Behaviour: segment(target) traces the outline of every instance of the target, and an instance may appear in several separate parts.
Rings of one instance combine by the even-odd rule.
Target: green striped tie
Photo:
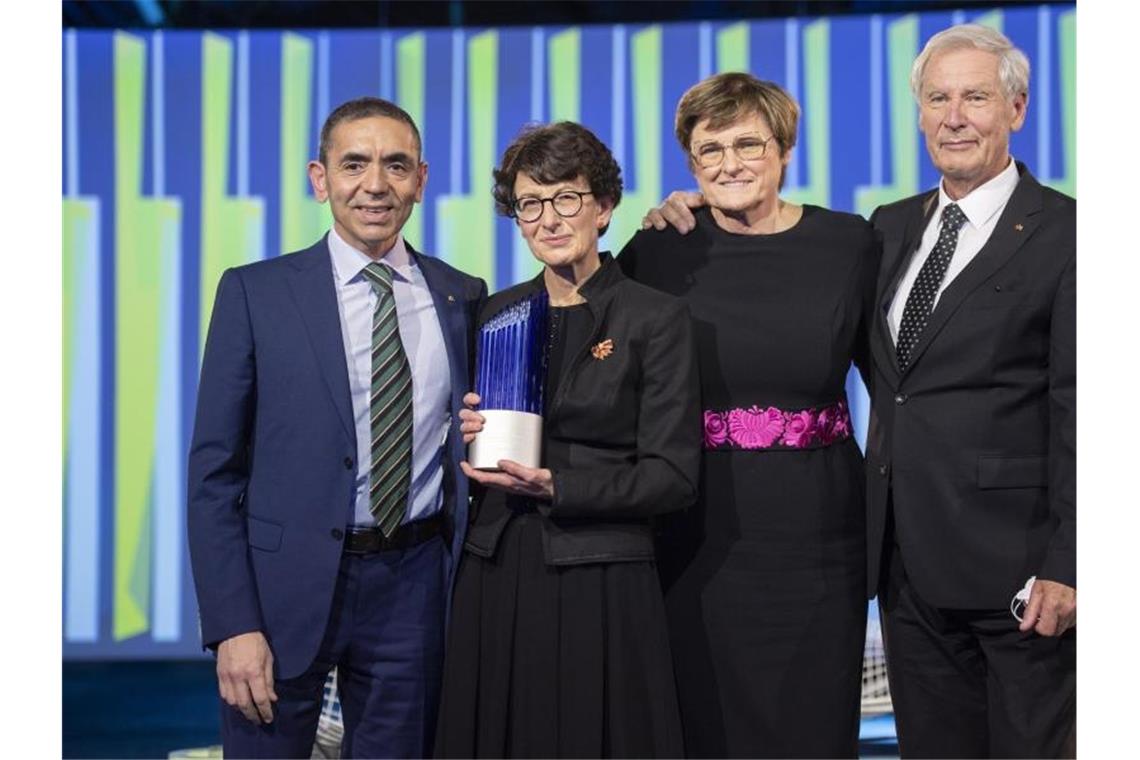
[[[399,335],[396,305],[392,290],[392,274],[388,267],[374,262],[362,270],[377,296],[372,329],[370,422],[371,434],[371,459],[369,475],[369,508],[383,534],[390,538],[402,521],[411,482],[413,410],[413,389],[411,369]]]

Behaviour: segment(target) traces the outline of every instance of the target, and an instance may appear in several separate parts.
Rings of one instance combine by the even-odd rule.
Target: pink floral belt
[[[728,410],[704,410],[704,449],[709,450],[737,449],[746,450],[783,449],[805,449],[827,446],[851,438],[852,428],[846,399],[827,406],[792,411],[769,407],[736,408]]]

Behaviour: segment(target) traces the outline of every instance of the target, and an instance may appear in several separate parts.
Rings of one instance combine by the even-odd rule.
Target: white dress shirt
[[[892,341],[896,342],[907,298],[924,262],[937,243],[942,225],[942,212],[948,204],[956,203],[967,219],[959,231],[957,245],[932,306],[932,310],[947,287],[980,251],[992,233],[1019,180],[1016,164],[1011,157],[1007,167],[998,175],[956,202],[945,192],[944,183],[940,182],[938,206],[925,230],[917,253],[913,255],[896,291],[887,316]]]
[[[393,271],[392,286],[396,305],[400,337],[410,364],[413,381],[413,433],[412,482],[404,522],[430,517],[441,508],[444,444],[450,421],[450,367],[443,336],[431,293],[420,269],[408,252],[401,236],[380,262]],[[347,520],[354,525],[375,526],[375,520],[369,510],[368,485],[370,462],[370,403],[372,322],[377,296],[361,272],[373,260],[343,240],[333,228],[328,236],[347,366],[357,442],[356,496]]]

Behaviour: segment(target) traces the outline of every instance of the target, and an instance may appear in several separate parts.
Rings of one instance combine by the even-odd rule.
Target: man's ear
[[[428,176],[428,163],[425,161],[421,161],[417,170],[418,178],[418,186],[415,197],[415,203],[422,203]]]
[[[1011,123],[1011,132],[1016,132],[1020,130],[1024,124],[1027,114],[1028,100],[1029,98],[1028,93],[1021,93],[1014,97],[1011,104],[1014,114]]]
[[[327,185],[327,171],[325,166],[318,160],[312,160],[306,165],[314,196],[317,201],[322,203],[327,201],[329,196]]]

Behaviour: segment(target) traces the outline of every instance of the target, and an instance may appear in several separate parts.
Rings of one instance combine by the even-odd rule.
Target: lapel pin
[[[1014,225],[1015,230],[1019,232],[1023,230],[1024,226],[1020,223]]]
[[[454,296],[449,294],[446,299],[450,302],[454,302],[455,300]]]
[[[596,360],[603,360],[613,353],[613,343],[612,339],[606,339],[593,346],[591,349],[591,353]]]

